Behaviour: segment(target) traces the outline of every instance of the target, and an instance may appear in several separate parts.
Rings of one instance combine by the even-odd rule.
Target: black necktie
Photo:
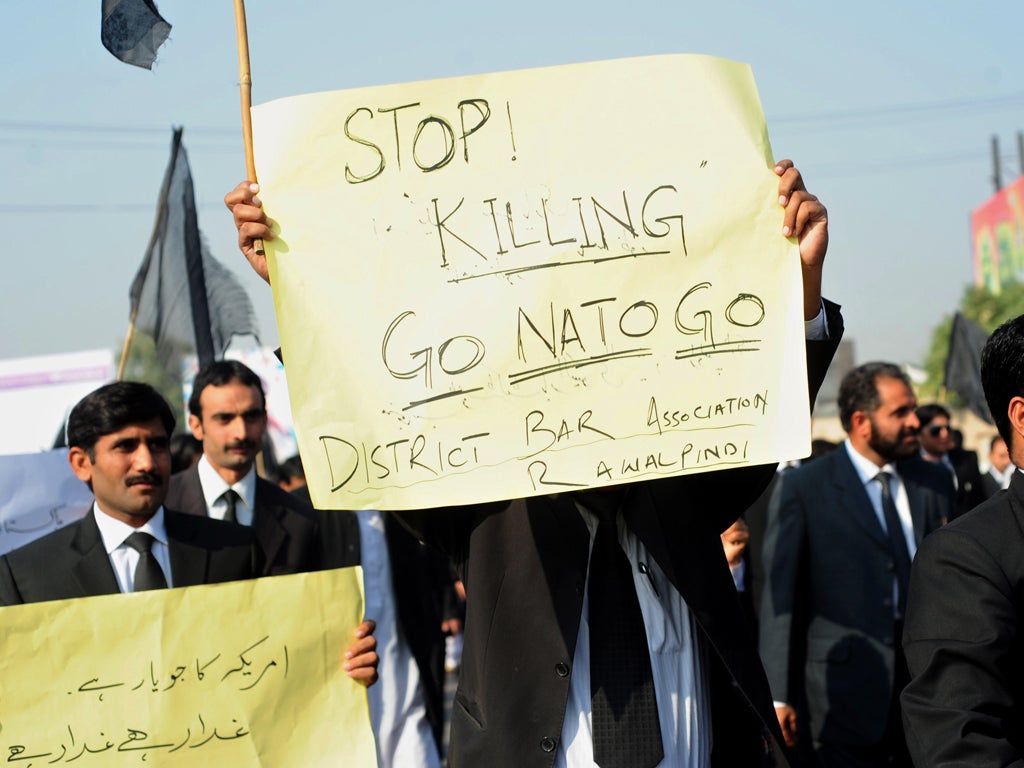
[[[663,750],[646,632],[629,561],[618,540],[615,508],[594,511],[600,519],[591,554],[588,583],[591,687],[594,760],[602,768],[653,768],[663,759]]]
[[[152,551],[154,539],[150,534],[143,532],[134,532],[124,542],[139,553],[139,559],[135,570],[133,591],[137,592],[158,589],[166,589],[168,586],[165,575]]]
[[[222,494],[221,498],[225,500],[226,504],[225,514],[223,519],[228,522],[237,523],[236,503],[238,499],[238,495],[234,490],[229,488]]]
[[[906,593],[908,588],[911,565],[911,561],[901,522],[891,493],[890,484],[891,475],[887,472],[879,472],[877,476],[881,489],[883,515],[885,522],[894,560],[898,591],[898,607],[900,616],[904,615],[906,603]]]

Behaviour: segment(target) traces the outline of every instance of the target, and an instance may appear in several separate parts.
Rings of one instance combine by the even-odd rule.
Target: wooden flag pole
[[[248,42],[244,0],[234,0],[239,70],[242,126],[247,176],[248,181],[258,182],[255,165],[252,133],[251,110],[251,81]],[[262,239],[257,239],[254,243],[255,252],[260,255],[264,255],[264,245]]]
[[[122,381],[126,366],[126,363],[132,339],[134,334],[135,324],[138,312],[138,305],[132,309],[130,320],[121,355],[117,372],[116,381]]]

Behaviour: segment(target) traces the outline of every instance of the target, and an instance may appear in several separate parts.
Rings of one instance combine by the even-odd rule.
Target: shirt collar
[[[895,478],[900,478],[895,466],[891,461],[880,467],[869,459],[858,452],[848,437],[844,442],[844,446],[853,465],[862,483],[866,485],[875,479],[879,473],[885,471]]]
[[[219,475],[205,455],[200,458],[197,469],[204,498],[208,510],[212,508],[214,503],[218,500],[229,487],[236,491],[241,499],[248,509],[255,509],[254,505],[256,485],[255,463],[243,478],[231,486]]]
[[[123,545],[128,536],[138,531],[148,533],[164,545],[168,544],[163,506],[159,507],[155,514],[141,527],[135,528],[103,512],[94,501],[93,513],[103,544],[108,555]]]

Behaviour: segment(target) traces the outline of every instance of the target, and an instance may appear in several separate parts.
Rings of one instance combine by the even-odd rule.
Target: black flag
[[[958,312],[954,316],[950,336],[946,360],[943,385],[947,390],[955,392],[960,396],[972,412],[989,424],[994,423],[987,405],[981,381],[980,368],[981,352],[990,334],[974,322]]]
[[[104,47],[123,62],[151,70],[158,49],[168,37],[171,27],[160,15],[152,0],[103,0],[102,7],[101,38]]]
[[[165,368],[176,377],[182,372],[172,369],[179,356],[193,352],[197,355],[200,368],[221,357],[234,335],[258,335],[256,319],[249,297],[235,275],[209,254],[199,232],[191,175],[179,128],[174,131],[170,161],[164,179],[152,238],[141,266],[130,288],[131,307],[136,327],[154,338],[157,353]]]

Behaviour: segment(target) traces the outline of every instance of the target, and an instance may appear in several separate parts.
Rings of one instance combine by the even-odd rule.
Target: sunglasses
[[[947,425],[933,425],[927,428],[927,432],[930,436],[935,437],[939,436],[943,432],[949,432],[951,428]]]

